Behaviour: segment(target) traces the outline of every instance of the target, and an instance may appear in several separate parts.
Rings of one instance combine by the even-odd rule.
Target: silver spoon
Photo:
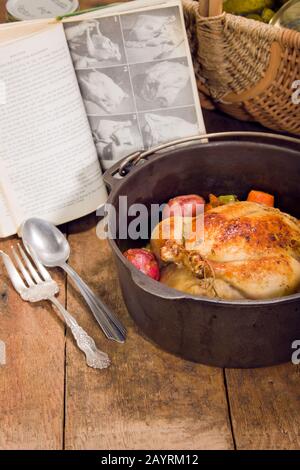
[[[93,292],[89,287],[73,269],[67,262],[70,255],[70,247],[68,241],[55,225],[45,220],[37,218],[30,218],[25,221],[22,227],[22,238],[24,245],[29,253],[33,252],[44,265],[48,267],[61,267],[73,279],[91,310],[94,316],[107,338],[120,342],[124,342],[126,338],[126,330],[115,315]]]

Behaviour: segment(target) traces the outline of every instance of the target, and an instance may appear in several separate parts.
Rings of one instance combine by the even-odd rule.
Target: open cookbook
[[[61,19],[37,20],[0,25],[0,238],[17,233],[23,221],[32,216],[45,218],[56,224],[64,223],[92,212],[105,202],[107,195],[101,171],[133,151],[147,148],[175,139],[205,132],[180,1],[137,0]]]

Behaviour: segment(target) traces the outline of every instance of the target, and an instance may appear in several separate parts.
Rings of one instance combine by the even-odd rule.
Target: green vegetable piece
[[[262,18],[259,14],[251,13],[253,14],[249,14],[246,16],[248,19],[252,19],[258,21],[263,22]]]
[[[233,195],[222,195],[218,197],[219,202],[223,205],[231,203],[238,201],[237,196]]]
[[[268,8],[264,8],[262,12],[262,19],[265,23],[269,23],[272,18],[273,17],[275,13],[272,9]]]
[[[223,8],[225,12],[229,13],[238,14],[242,14],[254,13],[260,11],[264,8],[265,8],[265,1],[267,0],[225,0],[223,4]]]

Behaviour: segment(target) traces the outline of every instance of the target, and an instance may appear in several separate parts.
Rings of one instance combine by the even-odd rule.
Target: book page
[[[11,217],[9,208],[7,204],[6,199],[3,192],[0,187],[0,238],[3,238],[9,234],[14,234],[16,230],[15,225],[14,219]]]
[[[26,218],[34,216],[46,218],[56,224],[60,224],[82,216],[93,211],[106,200],[106,190],[102,179],[100,166],[75,74],[62,25],[49,26],[44,31],[0,47],[0,77],[6,88],[6,99],[0,103],[0,181],[14,224],[9,221],[5,209],[5,205],[0,203],[0,223],[2,237],[15,233]]]
[[[103,9],[80,16],[64,20],[65,31],[97,151],[103,168],[106,169],[122,158],[137,150],[146,149],[181,138],[205,134],[205,129],[187,37],[185,29],[181,2],[176,0],[169,2],[155,2],[136,1]]]
[[[49,21],[49,20],[35,20],[31,22],[29,21],[24,22],[24,21],[5,23],[0,25],[0,44],[6,43],[31,35],[35,33],[44,31],[46,27],[50,24],[56,23],[56,20]]]

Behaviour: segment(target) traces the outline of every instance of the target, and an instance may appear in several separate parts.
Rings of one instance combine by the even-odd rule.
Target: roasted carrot
[[[248,194],[247,201],[251,202],[255,202],[257,203],[266,205],[270,207],[274,207],[274,196],[270,194],[261,191],[253,190]]]
[[[213,194],[209,194],[209,203],[212,207],[216,207],[220,205],[220,203],[218,197]]]

